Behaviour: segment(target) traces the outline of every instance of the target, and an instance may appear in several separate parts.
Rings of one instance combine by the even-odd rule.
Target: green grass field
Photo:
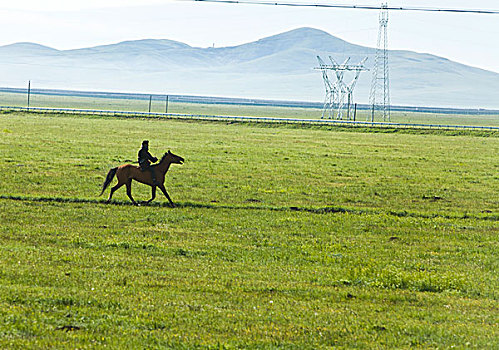
[[[499,139],[497,133],[465,133],[350,129],[244,124],[7,113],[0,115],[0,313],[0,348],[297,348],[469,348],[490,349],[499,347],[499,282],[498,277],[499,257]],[[150,152],[159,157],[167,149],[185,158],[185,165],[171,165],[166,187],[178,208],[171,209],[160,193],[151,206],[131,206],[123,188],[116,192],[113,205],[103,203],[109,192],[97,197],[108,169],[135,159],[143,139],[150,139]],[[132,190],[137,201],[149,199],[150,189],[135,182]]]

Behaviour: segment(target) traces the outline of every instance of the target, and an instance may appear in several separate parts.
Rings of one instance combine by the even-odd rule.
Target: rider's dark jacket
[[[158,159],[150,154],[147,149],[143,148],[141,148],[138,153],[138,161],[140,166],[142,170],[146,169],[151,166],[151,162],[156,162]]]

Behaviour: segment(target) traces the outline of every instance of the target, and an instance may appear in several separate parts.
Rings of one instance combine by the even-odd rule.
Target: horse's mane
[[[164,161],[168,154],[168,152],[165,152],[160,161],[161,162],[157,162],[160,163],[163,161]]]
[[[168,154],[168,152],[166,152],[159,161],[159,162],[156,163],[151,165],[153,167],[155,167],[162,163],[164,161]]]

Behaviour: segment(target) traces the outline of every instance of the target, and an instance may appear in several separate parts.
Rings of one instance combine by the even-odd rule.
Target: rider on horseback
[[[142,171],[148,170],[151,172],[153,184],[158,185],[153,167],[151,167],[151,162],[157,162],[158,159],[150,154],[148,150],[149,142],[148,140],[144,140],[142,143],[142,147],[139,151],[138,156],[138,162]]]

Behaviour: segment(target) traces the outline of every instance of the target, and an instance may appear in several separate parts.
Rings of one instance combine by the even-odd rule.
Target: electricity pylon
[[[379,28],[377,45],[372,80],[370,95],[371,115],[371,121],[375,121],[375,114],[381,114],[384,121],[390,121],[390,105],[389,72],[388,43],[388,6],[386,2],[381,5],[381,10],[379,16]]]
[[[343,120],[343,113],[346,105],[347,115],[346,119],[349,120],[351,115],[350,111],[353,104],[353,92],[361,72],[368,69],[364,65],[367,58],[363,59],[359,65],[349,65],[350,57],[345,60],[343,64],[338,64],[330,55],[329,57],[331,64],[329,65],[325,64],[323,60],[318,56],[319,66],[314,69],[321,70],[325,87],[326,93],[323,110],[322,118]],[[350,83],[346,84],[344,80],[346,72],[354,72],[354,76]],[[336,79],[331,79],[328,73],[330,71],[334,71]]]

